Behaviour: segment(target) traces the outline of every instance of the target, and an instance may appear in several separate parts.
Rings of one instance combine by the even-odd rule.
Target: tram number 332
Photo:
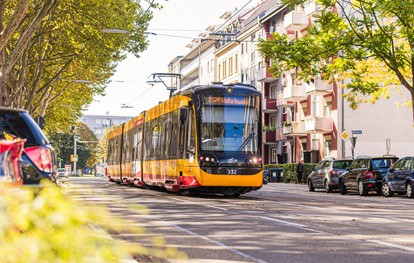
[[[227,169],[227,174],[230,175],[234,175],[238,174],[238,170],[234,169]]]

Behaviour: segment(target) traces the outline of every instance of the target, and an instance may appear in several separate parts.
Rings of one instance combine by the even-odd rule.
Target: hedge
[[[296,170],[297,163],[290,163],[288,164],[270,164],[264,165],[264,170],[268,170],[271,168],[282,168],[283,170],[283,182],[288,183],[297,183]],[[313,163],[304,163],[304,172],[302,178],[302,182],[307,182],[307,179],[309,175],[312,171],[314,167],[317,164]]]

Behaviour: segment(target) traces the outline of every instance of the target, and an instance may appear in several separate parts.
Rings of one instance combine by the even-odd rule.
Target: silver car
[[[329,193],[333,191],[333,189],[339,189],[338,179],[341,174],[347,171],[346,169],[350,166],[353,160],[351,159],[340,159],[336,160],[333,158],[328,158],[323,160],[316,165],[311,173],[308,178],[308,185],[309,191],[313,191],[316,189],[325,189],[326,192]]]

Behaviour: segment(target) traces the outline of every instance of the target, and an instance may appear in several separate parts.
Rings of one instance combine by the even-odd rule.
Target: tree
[[[146,38],[145,31],[152,16],[151,9],[160,7],[152,1],[147,8],[141,6],[140,1],[130,0],[87,0],[83,1],[67,0],[14,0],[8,1],[0,0],[0,30],[4,32],[0,36],[0,106],[7,106],[27,109],[33,116],[46,116],[48,120],[56,120],[57,124],[74,121],[81,115],[85,105],[89,104],[95,94],[103,94],[109,78],[113,73],[117,63],[125,58],[125,52],[129,52],[138,57],[148,44]],[[103,33],[104,29],[123,29],[126,34]]]
[[[77,146],[77,153],[78,157],[77,168],[82,169],[87,166],[92,167],[98,162],[98,146],[99,140],[93,132],[87,125],[81,122],[77,122],[75,128],[76,126]],[[70,157],[74,152],[74,135],[72,131],[60,132],[53,131],[55,132],[50,132],[49,137],[55,149],[56,154],[59,162],[62,165],[71,163]]]
[[[320,76],[324,78],[338,81],[347,78],[351,82],[346,86],[349,91],[346,97],[353,107],[357,107],[358,103],[366,101],[359,96],[370,96],[369,101],[373,102],[381,96],[387,97],[393,88],[403,87],[409,91],[411,95],[410,101],[406,104],[414,108],[412,101],[414,97],[414,67],[414,2],[410,0],[395,1],[391,0],[317,0],[319,4],[323,5],[325,11],[314,21],[307,35],[290,43],[286,36],[275,33],[272,39],[263,40],[259,45],[260,52],[268,59],[272,61],[271,70],[275,75],[292,68],[298,68],[300,76],[307,81],[314,76]],[[306,4],[307,0],[283,0],[290,7]],[[380,74],[374,68],[381,69]]]

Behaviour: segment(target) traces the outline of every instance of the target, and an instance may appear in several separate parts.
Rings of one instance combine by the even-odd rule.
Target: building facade
[[[308,83],[299,78],[297,69],[291,69],[278,76],[273,76],[268,72],[271,62],[262,57],[258,51],[257,44],[260,39],[271,38],[273,33],[285,34],[290,41],[306,36],[310,26],[324,9],[314,1],[309,1],[305,6],[289,9],[278,0],[267,0],[234,16],[236,11],[227,12],[220,17],[228,22],[219,28],[209,27],[215,34],[209,36],[208,46],[201,41],[193,41],[192,50],[183,57],[184,61],[180,62],[181,67],[174,67],[183,75],[181,87],[187,87],[194,84],[208,84],[212,82],[221,82],[228,84],[240,82],[253,85],[263,93],[263,159],[265,164],[291,163],[302,159],[306,162],[315,163],[328,156],[339,158],[352,156],[350,137],[357,137],[353,155],[372,155],[393,154],[400,156],[412,154],[409,149],[414,149],[414,129],[412,125],[412,110],[406,107],[399,108],[394,104],[410,96],[402,91],[403,97],[395,93],[388,100],[380,99],[374,104],[362,104],[354,111],[343,97],[344,89],[337,83],[324,80],[317,76],[312,77]],[[349,135],[346,139],[341,135],[345,132]],[[208,37],[206,33],[202,37]]]
[[[122,124],[133,118],[134,117],[124,116],[119,116],[99,115],[83,115],[80,120],[81,121],[87,125],[94,133],[99,139],[101,139],[103,135],[108,128]]]

